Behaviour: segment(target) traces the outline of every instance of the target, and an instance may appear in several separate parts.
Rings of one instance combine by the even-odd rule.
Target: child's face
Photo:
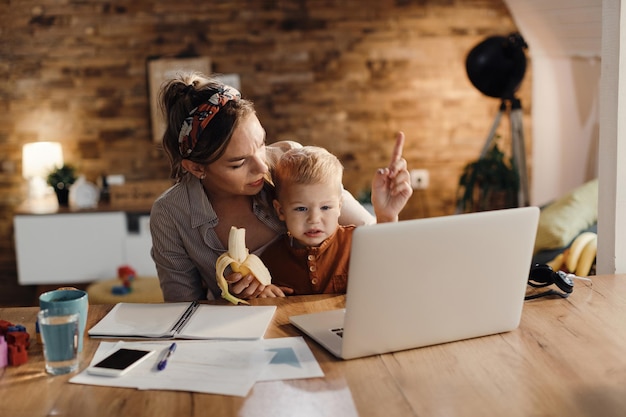
[[[275,208],[280,219],[286,222],[287,229],[298,242],[305,246],[318,246],[336,231],[342,202],[339,184],[335,181],[312,184],[284,184],[280,201],[274,201]]]

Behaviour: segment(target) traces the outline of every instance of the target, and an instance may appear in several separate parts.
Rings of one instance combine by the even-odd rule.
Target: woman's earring
[[[204,180],[206,178],[206,174],[204,173],[202,173],[200,177],[200,180]]]

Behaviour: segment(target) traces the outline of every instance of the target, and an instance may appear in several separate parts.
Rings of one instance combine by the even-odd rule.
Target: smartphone
[[[145,350],[135,349],[121,348],[116,350],[100,361],[93,365],[88,367],[87,372],[94,375],[117,377],[123,375],[151,356],[156,351],[152,350]]]

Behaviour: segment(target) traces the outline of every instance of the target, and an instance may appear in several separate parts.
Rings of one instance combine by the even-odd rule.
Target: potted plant
[[[512,158],[506,159],[504,154],[498,147],[495,142],[485,156],[466,165],[460,178],[457,194],[457,212],[461,213],[466,212],[481,211],[514,207],[518,206],[519,175]]]
[[[63,166],[54,169],[47,177],[47,182],[55,191],[60,206],[68,206],[69,202],[69,187],[76,181],[77,177],[74,166],[64,164]]]

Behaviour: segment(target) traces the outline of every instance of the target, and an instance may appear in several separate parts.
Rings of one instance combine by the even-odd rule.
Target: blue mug
[[[88,311],[88,295],[86,291],[70,288],[63,288],[54,290],[41,294],[39,298],[40,310],[48,310],[52,312],[58,311],[62,311],[66,313],[79,313],[79,325],[78,352],[82,352]]]

